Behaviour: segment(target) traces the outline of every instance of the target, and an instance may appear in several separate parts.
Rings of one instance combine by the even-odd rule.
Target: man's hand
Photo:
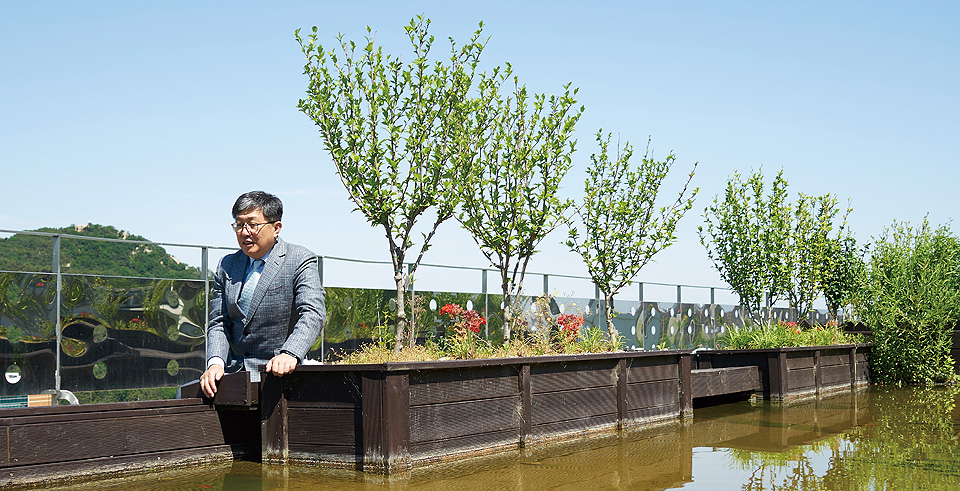
[[[224,373],[224,369],[221,365],[213,364],[200,376],[200,383],[203,393],[209,398],[213,398],[217,391],[217,382],[220,380]]]
[[[292,372],[296,367],[298,363],[297,358],[286,353],[282,353],[270,359],[266,365],[266,372],[271,373],[277,376],[282,376]]]

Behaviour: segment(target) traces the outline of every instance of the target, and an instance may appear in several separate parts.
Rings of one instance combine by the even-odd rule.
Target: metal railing
[[[205,367],[204,338],[209,312],[211,254],[237,250],[230,247],[106,238],[43,232],[0,230],[4,234],[50,239],[50,271],[21,271],[0,262],[0,361],[5,377],[0,396],[31,394],[51,389],[58,392],[172,386],[195,380]],[[714,345],[725,324],[740,324],[738,306],[716,303],[716,292],[732,292],[726,288],[638,281],[635,300],[622,293],[616,301],[614,323],[633,349]],[[332,261],[349,265],[393,266],[388,262],[318,255],[320,280],[327,290],[327,325],[311,357],[326,359],[334,353],[353,350],[374,337],[373,328],[385,325],[396,308],[395,290],[329,286],[324,268]],[[61,251],[64,240],[91,241],[142,247],[132,252],[171,247],[200,251],[200,264],[198,277],[179,278],[109,275],[64,264]],[[480,273],[478,291],[410,291],[414,322],[423,336],[437,335],[437,311],[443,302],[480,307],[488,321],[485,336],[494,340],[502,326],[501,294],[488,289],[488,268],[423,263],[420,270],[439,269]],[[552,313],[581,311],[588,325],[603,325],[603,300],[597,287],[585,276],[531,272],[527,278],[542,277],[542,294],[526,295],[519,304],[522,309],[534,310],[537,297],[546,297]],[[550,292],[552,278],[585,281],[593,287],[592,295],[563,297]],[[643,290],[650,286],[677,290],[675,300],[653,299]],[[709,301],[691,302],[683,294],[692,289],[709,293]],[[789,309],[772,308],[768,316],[790,320],[795,316]],[[34,251],[42,257],[46,245]]]

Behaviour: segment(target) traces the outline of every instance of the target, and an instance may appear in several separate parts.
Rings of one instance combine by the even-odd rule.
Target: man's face
[[[280,221],[268,223],[261,209],[253,208],[243,212],[235,218],[235,223],[248,225],[236,230],[238,243],[242,251],[248,256],[255,259],[261,259],[275,244],[282,225]]]

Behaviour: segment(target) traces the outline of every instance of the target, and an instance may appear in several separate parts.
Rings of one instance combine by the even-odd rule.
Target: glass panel
[[[355,351],[362,345],[374,341],[380,334],[377,326],[393,326],[396,318],[396,292],[391,290],[327,287],[325,291],[325,305],[327,313],[323,336],[323,350],[322,352],[319,339],[308,354],[308,358],[328,360],[341,357],[345,354]],[[393,335],[393,327],[388,332]]]
[[[61,388],[75,392],[82,391],[177,386],[198,379],[205,366],[204,337],[205,302],[203,283],[198,281],[157,280],[64,275],[61,317],[62,332],[61,353]]]
[[[56,282],[54,276],[22,273],[0,273],[0,367],[4,374],[4,381],[0,383],[0,396],[36,394],[56,387],[55,375],[56,363],[55,303],[56,299]]]

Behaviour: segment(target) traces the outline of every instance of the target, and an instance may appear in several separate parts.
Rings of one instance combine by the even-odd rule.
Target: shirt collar
[[[264,261],[264,265],[268,259],[273,250],[273,248],[271,248],[265,255],[260,258],[260,260]],[[254,258],[247,256],[248,258],[248,267],[253,265],[253,263],[255,260]]]

